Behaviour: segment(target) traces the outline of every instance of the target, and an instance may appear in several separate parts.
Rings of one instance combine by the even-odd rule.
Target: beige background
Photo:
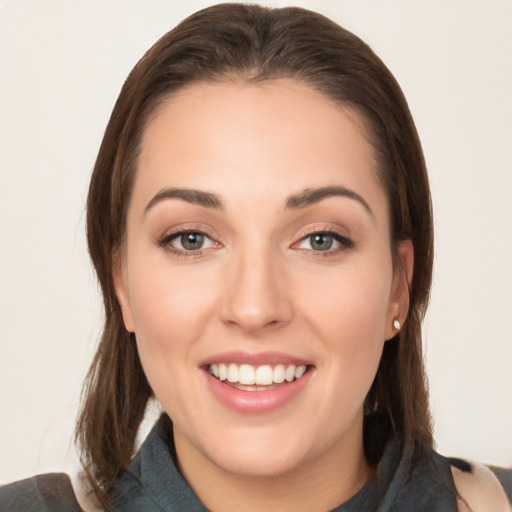
[[[101,311],[96,284],[86,255],[83,210],[89,174],[115,98],[127,73],[146,49],[187,14],[214,2],[158,0],[0,0],[0,414],[0,483],[41,472],[65,469],[75,460],[70,442],[82,381],[100,331]],[[422,138],[432,181],[437,234],[435,285],[426,327],[426,351],[438,445],[441,452],[504,465],[512,465],[512,2],[508,0],[298,0],[293,3],[325,13],[369,42],[398,78],[409,101]],[[265,3],[279,7],[289,4],[278,0]]]

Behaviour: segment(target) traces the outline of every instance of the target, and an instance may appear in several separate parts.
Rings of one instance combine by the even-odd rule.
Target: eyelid
[[[181,246],[181,238],[185,235],[190,235],[192,234],[201,236],[204,240],[208,240],[210,243],[208,247],[204,247],[204,246],[199,249],[194,250],[192,249],[187,249],[183,247],[174,247],[178,250],[185,252],[196,252],[204,250],[209,248],[215,245],[215,241],[208,235],[195,230],[196,231],[183,231],[173,234],[169,237],[167,237],[168,243],[175,242],[173,241],[178,241]]]
[[[212,230],[192,224],[187,224],[174,227],[155,240],[155,244],[174,254],[181,256],[200,256],[203,251],[215,248],[220,248],[222,245],[217,236],[211,232]],[[187,233],[194,233],[199,234],[211,241],[212,245],[208,247],[195,250],[180,249],[171,245],[172,241]]]
[[[332,227],[323,226],[319,227],[318,226],[313,228],[304,230],[299,234],[299,239],[290,246],[295,249],[303,250],[320,255],[327,255],[337,253],[351,248],[355,245],[353,241],[348,235],[344,234]],[[336,242],[341,246],[339,247],[322,251],[316,251],[312,249],[302,248],[298,246],[308,239],[308,238],[318,234],[322,234],[333,237]]]
[[[177,223],[171,226],[168,226],[162,235],[158,236],[155,241],[157,243],[161,240],[170,238],[174,235],[175,236],[185,233],[199,233],[219,243],[221,238],[218,232],[210,226],[201,222],[184,222],[182,223]]]

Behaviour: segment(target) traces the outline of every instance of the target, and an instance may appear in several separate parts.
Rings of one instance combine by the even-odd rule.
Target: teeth
[[[260,385],[271,385],[273,382],[273,368],[269,365],[264,365],[266,366],[261,366],[257,368],[255,377],[255,381]]]
[[[274,369],[273,381],[276,383],[280,383],[284,382],[285,378],[285,370],[283,365],[277,365]]]
[[[249,365],[245,364],[244,364],[240,366],[239,373],[239,377],[238,381],[240,384],[244,384],[251,385],[255,383],[255,371],[253,367]]]
[[[285,372],[285,378],[288,382],[292,382],[293,381],[295,377],[295,373],[296,369],[294,366],[288,366]]]
[[[250,385],[268,386],[274,383],[279,385],[285,381],[291,382],[302,377],[306,371],[306,365],[299,366],[278,364],[274,367],[267,365],[256,367],[246,364],[239,365],[231,363],[230,365],[222,364],[212,364],[209,368],[209,372],[221,381],[227,381],[231,383],[238,383],[244,385]]]
[[[221,380],[225,380],[225,376],[224,379],[220,379],[219,365],[212,365],[210,368],[211,373],[217,378]]]
[[[239,378],[239,370],[238,366],[234,364],[230,364],[228,367],[227,374],[227,378],[228,382],[234,383],[238,382]]]
[[[295,371],[295,377],[296,379],[300,379],[304,374],[306,370],[306,367],[304,366],[298,366]]]

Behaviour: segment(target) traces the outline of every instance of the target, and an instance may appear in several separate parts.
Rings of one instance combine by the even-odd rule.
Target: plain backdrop
[[[70,442],[83,379],[101,329],[101,302],[86,251],[84,232],[84,206],[89,176],[111,109],[126,75],[148,47],[186,15],[215,2],[166,0],[0,0],[0,483],[42,472],[66,469],[76,458]],[[425,348],[438,446],[442,453],[503,465],[512,465],[512,6],[510,0],[298,0],[292,3],[324,13],[368,42],[396,75],[407,97],[424,146],[433,191],[436,231],[435,279],[429,316],[425,325]],[[277,0],[264,3],[278,7],[291,4]]]

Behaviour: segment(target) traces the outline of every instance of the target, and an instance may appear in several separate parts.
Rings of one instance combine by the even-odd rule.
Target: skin
[[[325,511],[347,500],[362,487],[372,473],[364,457],[362,439],[363,402],[373,380],[385,341],[394,335],[393,320],[406,316],[407,302],[403,276],[393,267],[387,199],[376,176],[372,152],[355,113],[299,82],[283,78],[260,85],[232,82],[188,86],[167,100],[149,122],[144,135],[133,192],[128,209],[126,244],[116,258],[114,278],[127,330],[135,332],[142,364],[157,398],[173,421],[176,448],[181,472],[207,507],[213,511],[264,510]],[[252,353],[275,350],[310,362],[310,378],[301,393],[283,407],[266,414],[242,414],[224,407],[209,390],[201,361],[232,349]],[[287,197],[312,188],[338,185],[357,193],[370,209],[354,198],[332,196],[303,208],[286,208]],[[223,209],[211,209],[175,197],[157,201],[146,211],[147,206],[161,190],[171,187],[197,189],[215,194],[222,200]],[[162,238],[185,229],[209,235],[201,251],[185,251],[178,237],[161,245]],[[350,239],[351,245],[335,242],[331,251],[322,251],[312,244],[311,233],[331,231]],[[410,276],[413,255],[410,242],[404,242],[397,248]]]

